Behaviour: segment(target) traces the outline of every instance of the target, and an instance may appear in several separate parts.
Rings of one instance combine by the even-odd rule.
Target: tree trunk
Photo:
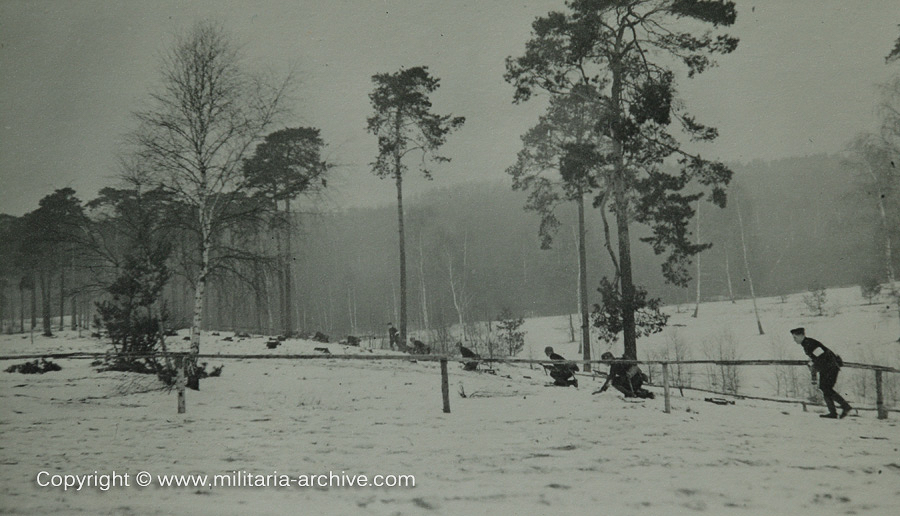
[[[395,176],[397,191],[397,209],[399,241],[400,281],[400,308],[399,337],[402,350],[407,342],[407,293],[406,270],[405,233],[403,211],[402,184],[402,176],[400,170],[400,160],[398,155],[396,163],[396,172]]]
[[[358,311],[357,307],[355,285],[352,284],[348,286],[347,298],[348,308],[348,315],[350,326],[350,331],[351,335],[358,335]]]
[[[456,310],[460,328],[463,333],[463,340],[468,341],[470,337],[466,328],[467,308],[465,284],[465,273],[467,260],[469,236],[467,232],[463,238],[463,256],[462,277],[458,276],[453,273],[453,253],[452,249],[447,249],[447,271],[450,277],[450,294],[453,300],[453,306]]]
[[[47,270],[41,270],[40,275],[42,310],[43,335],[48,337],[53,335],[52,332],[51,313],[52,307],[50,291],[51,286],[50,275]]]
[[[59,300],[60,301],[59,308],[59,330],[64,332],[65,328],[64,316],[65,310],[65,268],[60,266],[60,277]]]
[[[284,254],[282,241],[285,235],[280,220],[280,209],[277,201],[273,201],[275,216],[274,224],[271,229],[274,236],[275,244],[275,253],[277,266],[275,272],[275,281],[273,285],[276,290],[277,298],[278,328],[277,333],[283,332],[287,318],[285,314],[287,308],[287,302],[284,278],[285,278],[286,261]],[[272,328],[270,323],[270,330]]]
[[[265,281],[265,291],[266,326],[264,334],[270,335],[275,332],[275,324],[274,315],[276,310],[273,307],[273,301],[272,299],[273,295],[271,291],[273,288],[280,292],[270,279],[268,271],[264,271]],[[280,305],[280,296],[279,298],[279,307]]]
[[[447,256],[449,283],[451,291],[451,296],[458,318],[458,323],[461,327],[463,323],[463,317],[456,289],[456,282],[453,270],[453,260],[452,251],[448,250]]]
[[[617,224],[621,287],[623,335],[625,357],[633,360],[637,359],[635,318],[634,309],[634,290],[630,249],[628,211],[627,207],[628,201],[621,185],[617,190]]]
[[[36,273],[32,272],[31,274],[32,278],[31,287],[31,329],[34,330],[37,326],[37,282],[34,277]]]
[[[884,246],[885,268],[891,294],[894,298],[898,311],[898,316],[900,316],[900,291],[898,291],[896,284],[896,276],[893,264],[893,254],[889,220],[888,221],[887,211],[884,200],[884,196],[877,194],[879,212],[884,236]],[[874,183],[878,185],[878,179],[875,173],[869,165],[868,169]]]
[[[20,290],[20,332],[24,333],[26,313],[25,293],[25,289],[20,285],[19,292]]]
[[[590,330],[588,308],[587,285],[586,246],[585,212],[583,192],[580,192],[577,200],[578,208],[578,245],[579,267],[579,305],[581,316],[581,321],[582,339],[581,343],[583,354],[583,359],[586,361],[584,365],[584,371],[588,373],[591,372],[591,364],[587,361],[591,361]]]
[[[6,294],[6,283],[0,280],[0,300],[0,333],[1,335],[6,327],[6,313],[7,309]],[[10,320],[10,325],[12,325],[12,320]]]
[[[243,326],[245,319],[246,321],[247,307],[244,305],[244,310],[238,313],[238,297],[243,289],[243,285],[236,285],[228,291],[229,297],[229,304],[230,330],[235,333],[239,331]],[[239,324],[239,318],[241,324]]]
[[[195,390],[199,390],[199,378],[197,372],[197,356],[200,352],[200,341],[204,310],[204,306],[210,263],[210,225],[201,211],[201,259],[200,268],[195,287],[192,325],[191,329],[190,352],[192,356],[190,362],[188,380],[188,387]]]
[[[70,297],[70,304],[71,320],[70,329],[75,330],[80,328],[77,322],[77,318],[76,316],[78,307],[77,298],[76,294]]]
[[[286,224],[285,229],[285,245],[284,276],[283,282],[284,284],[284,335],[290,335],[294,333],[293,318],[292,279],[293,279],[292,268],[293,257],[292,254],[292,220],[290,200],[286,200],[285,203]]]
[[[581,278],[579,240],[579,226],[572,227],[573,242],[576,244],[576,288],[575,292],[576,312],[580,319],[581,313]],[[573,316],[570,312],[569,317],[569,328],[570,338],[569,342],[576,342],[575,328],[574,323]],[[583,344],[579,338],[579,346],[577,352],[580,356],[583,352]],[[562,260],[558,258],[557,263],[561,264]]]
[[[736,197],[736,209],[738,217],[742,246],[745,269],[749,285],[759,332],[760,335],[765,335],[761,324],[752,278],[750,272],[747,254],[747,248],[744,231],[743,220],[741,214],[739,202]]]
[[[190,353],[195,356],[192,359],[192,370],[188,380],[188,387],[199,391],[199,379],[196,374],[197,355],[200,353],[200,341],[204,307],[205,294],[207,279],[207,265],[205,258],[197,281],[195,289],[193,315],[191,333],[191,338]],[[204,250],[202,254],[208,256],[208,251]]]
[[[568,317],[569,325],[569,329],[570,337],[569,342],[575,342],[576,340],[575,333],[575,329],[573,319],[573,315],[570,313]],[[578,350],[581,351],[583,350]]]
[[[399,305],[397,297],[397,292],[392,278],[390,286],[391,290],[392,312],[390,317],[391,321],[399,321]]]
[[[613,151],[615,162],[615,166],[613,183],[617,229],[620,275],[621,311],[623,330],[624,358],[631,359],[637,359],[636,334],[634,311],[634,290],[630,249],[629,221],[628,216],[628,201],[626,189],[625,167],[622,144],[624,137],[619,133],[618,124],[613,122]],[[613,61],[610,65],[612,72],[611,100],[614,112],[613,116],[617,119],[622,118],[623,108],[621,100],[622,88],[622,64]],[[621,36],[617,42],[617,46],[621,45]]]
[[[254,316],[256,332],[262,334],[262,316],[264,308],[264,298],[263,293],[266,288],[266,280],[262,266],[255,262],[254,267],[254,286],[253,284],[255,304],[256,306]],[[255,239],[256,249],[260,251],[263,250],[257,234]]]
[[[254,316],[256,332],[262,334],[262,316],[264,309],[263,289],[265,288],[264,283],[264,277],[261,282],[262,284],[257,284],[254,292],[256,304],[256,308]],[[260,282],[259,277],[256,282]]]
[[[430,328],[430,324],[428,311],[427,294],[425,279],[424,264],[424,255],[422,238],[420,236],[419,243],[419,265],[418,263],[421,293],[421,303],[423,323],[423,328],[426,333],[426,335]]]
[[[724,246],[725,250],[725,270],[729,295],[732,304],[736,304],[735,297],[733,291],[732,279],[731,278],[729,264],[728,251],[727,240]]]
[[[695,309],[692,317],[697,319],[699,311],[699,306],[701,295],[701,273],[700,252],[696,256],[697,265],[696,280],[696,298]],[[698,246],[701,240],[700,235],[700,201],[698,198],[697,205],[697,235],[696,242]]]

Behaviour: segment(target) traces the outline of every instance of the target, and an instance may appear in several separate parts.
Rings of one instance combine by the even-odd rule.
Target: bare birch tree
[[[745,269],[749,286],[758,328],[759,334],[763,336],[764,332],[759,315],[759,314],[755,292],[749,266],[748,255],[743,220],[741,212],[739,199],[736,198],[736,209],[739,225],[739,229],[741,240],[743,253],[743,257]]]
[[[877,238],[880,244],[884,275],[887,279],[889,290],[896,303],[900,306],[900,291],[897,286],[896,255],[896,242],[900,237],[900,174],[896,165],[900,160],[900,75],[881,86],[882,96],[879,112],[881,116],[881,131],[877,134],[862,134],[851,144],[852,160],[849,165],[857,170],[862,179],[865,195],[869,197],[877,212]]]
[[[217,25],[203,20],[179,36],[161,62],[161,85],[150,97],[149,106],[135,115],[140,124],[129,140],[148,167],[152,180],[175,196],[175,200],[186,207],[186,226],[196,234],[196,244],[190,255],[195,263],[194,294],[191,335],[192,365],[196,366],[196,356],[200,351],[200,337],[207,283],[211,273],[224,257],[221,235],[232,225],[243,219],[241,202],[245,199],[242,165],[256,143],[285,111],[284,106],[290,77],[274,85],[246,70],[238,46],[230,35]],[[198,388],[196,374],[189,374],[189,387]]]

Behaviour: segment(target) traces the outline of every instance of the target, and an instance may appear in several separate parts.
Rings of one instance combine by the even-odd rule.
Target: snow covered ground
[[[600,381],[582,376],[580,388],[546,388],[544,372],[527,366],[497,365],[497,375],[463,371],[458,363],[450,362],[451,414],[442,413],[439,364],[422,362],[342,360],[255,360],[222,358],[208,363],[225,366],[222,377],[203,380],[200,392],[187,392],[187,413],[178,415],[174,392],[158,391],[150,378],[120,373],[96,373],[87,360],[56,360],[64,370],[40,375],[0,373],[0,514],[566,514],[897,514],[900,507],[900,413],[880,421],[870,411],[839,421],[819,419],[820,408],[738,398],[732,406],[704,402],[709,394],[687,390],[672,397],[672,414],[664,414],[662,398],[631,403],[611,392],[592,396]],[[703,359],[702,346],[730,333],[742,359],[771,358],[780,347],[788,360],[805,358],[786,331],[800,325],[850,361],[896,365],[900,350],[897,316],[883,305],[864,305],[855,288],[829,291],[831,315],[811,317],[799,297],[759,300],[765,335],[759,336],[750,301],[704,303],[696,320],[689,311],[673,312],[669,330],[640,342],[641,355],[664,349],[674,334],[689,344],[694,359]],[[290,476],[329,475],[414,475],[416,487],[159,487],[155,476],[177,474]],[[65,331],[54,339],[0,336],[2,355],[104,350],[103,343]],[[575,358],[578,344],[569,342],[567,317],[528,320],[525,357],[540,358],[544,345],[552,345],[566,357]],[[277,354],[313,352],[318,343],[291,339],[275,350],[266,350],[263,337],[223,343],[222,336],[204,335],[202,353]],[[69,489],[41,485],[56,475],[93,475],[129,473],[129,487]],[[747,391],[771,395],[770,368],[756,366],[745,382]],[[837,386],[858,407],[865,402],[856,398],[844,370]],[[141,470],[153,474],[154,485],[138,488],[135,477]],[[332,353],[364,353],[369,351],[329,344]],[[18,360],[0,362],[4,369]]]

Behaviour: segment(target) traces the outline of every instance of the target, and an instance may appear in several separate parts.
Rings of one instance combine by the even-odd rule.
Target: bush
[[[679,362],[691,360],[691,355],[689,347],[682,337],[677,332],[673,332],[668,338],[666,344],[667,356],[670,352],[674,357],[675,361]],[[680,387],[690,387],[692,381],[691,366],[687,364],[679,364],[675,364],[672,373],[674,382]]]
[[[165,263],[171,251],[169,245],[161,244],[154,248],[137,247],[137,253],[126,256],[120,274],[105,288],[110,298],[97,303],[97,324],[107,335],[111,342],[111,350],[99,370],[133,372],[143,374],[156,374],[166,385],[171,385],[174,370],[170,360],[160,361],[156,355],[159,351],[166,352],[164,334],[169,318],[164,305],[155,310],[162,291],[171,274]]]
[[[868,305],[873,304],[875,299],[880,295],[882,287],[876,278],[867,278],[860,286],[861,294],[864,299],[866,299]]]
[[[526,332],[519,330],[524,323],[524,318],[514,318],[511,312],[508,308],[504,308],[498,318],[497,328],[499,333],[499,338],[505,347],[504,351],[508,352],[508,356],[516,356],[524,347],[525,342],[524,339]]]
[[[827,295],[824,287],[820,285],[816,284],[809,288],[808,294],[804,295],[803,300],[813,315],[820,316],[824,315]]]
[[[742,383],[738,366],[727,364],[709,364],[707,368],[707,374],[711,388],[727,394],[737,394]],[[714,336],[712,340],[705,341],[703,345],[703,352],[707,360],[724,361],[735,361],[739,359],[736,339],[730,331],[725,330]]]
[[[797,398],[806,398],[809,394],[809,375],[807,370],[802,367],[786,365],[774,365],[774,371],[776,395]],[[770,340],[773,352],[773,359],[780,360],[796,359],[796,350],[786,347],[783,341],[772,339]]]
[[[60,371],[62,368],[58,364],[42,359],[15,365],[11,366],[4,371],[12,374],[16,372],[23,374],[42,374],[53,371]]]

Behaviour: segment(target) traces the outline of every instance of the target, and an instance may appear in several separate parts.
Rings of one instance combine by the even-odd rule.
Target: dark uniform
[[[819,387],[823,394],[824,400],[830,412],[822,417],[837,418],[835,401],[841,406],[842,410],[840,417],[845,417],[852,408],[847,401],[834,390],[835,385],[842,362],[837,355],[817,340],[805,336],[805,331],[800,327],[790,332],[798,338],[803,337],[799,343],[802,347],[805,353],[812,361],[813,374],[818,373],[819,377]]]
[[[474,352],[460,343],[458,343],[460,353],[463,358],[473,358],[477,359],[481,356]],[[466,362],[464,365],[464,370],[469,371],[473,371],[477,370],[478,362],[474,361],[472,362]]]
[[[576,364],[568,363],[563,363],[545,366],[554,380],[554,385],[561,386],[573,386],[578,387],[578,383],[573,374],[580,370]],[[563,362],[567,359],[552,351],[552,347],[546,347],[545,352],[550,360]]]
[[[397,329],[390,323],[388,331],[389,333],[389,343],[392,350],[399,346],[399,333]]]
[[[430,352],[429,348],[421,341],[411,337],[410,342],[412,343],[413,353],[418,355],[427,354]]]
[[[653,393],[642,388],[645,381],[645,376],[637,364],[616,362],[610,364],[610,369],[608,375],[607,380],[598,392],[605,392],[610,384],[622,393],[626,397],[654,398]],[[604,353],[601,358],[605,360],[613,360],[614,356],[610,353]]]

